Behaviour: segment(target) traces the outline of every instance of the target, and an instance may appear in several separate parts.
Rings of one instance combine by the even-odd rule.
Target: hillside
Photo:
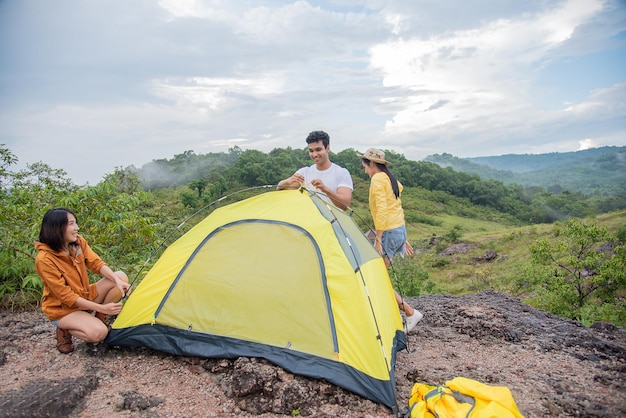
[[[466,159],[472,162],[490,167],[499,170],[511,171],[515,173],[524,173],[528,172],[552,169],[556,167],[577,164],[584,164],[589,161],[615,154],[624,154],[626,151],[626,147],[607,146],[572,152],[556,152],[540,154],[509,154],[498,156],[493,156],[471,157]]]
[[[410,241],[415,249],[419,266],[427,273],[430,281],[437,285],[433,292],[443,292],[457,295],[489,289],[497,289],[522,298],[526,297],[526,284],[523,278],[531,264],[532,255],[529,249],[537,240],[551,236],[554,232],[555,224],[539,224],[524,226],[514,226],[500,220],[476,217],[466,218],[452,214],[441,213],[432,217],[437,225],[427,225],[419,223],[408,223],[407,227]],[[589,220],[607,228],[614,233],[626,227],[626,211],[617,211],[611,213],[599,215]],[[455,226],[459,226],[457,243],[445,242],[443,237]],[[402,265],[397,259],[396,263],[401,269]]]
[[[591,195],[626,196],[626,147],[602,147],[582,151],[563,153],[529,154],[493,156],[466,158],[459,158],[449,154],[437,154],[428,156],[423,160],[435,163],[442,167],[450,167],[456,171],[479,175],[482,179],[492,179],[500,181],[506,184],[517,184],[527,187],[537,186],[559,193],[562,189]]]

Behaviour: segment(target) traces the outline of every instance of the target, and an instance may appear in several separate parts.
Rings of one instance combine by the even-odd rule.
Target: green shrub
[[[516,272],[510,286],[511,286],[510,290],[512,294],[522,297],[527,297],[537,294],[536,289],[538,285],[547,281],[554,271],[550,266],[545,266],[532,263],[525,263],[519,267],[519,271]]]
[[[389,269],[390,276],[395,289],[400,294],[405,297],[416,296],[423,294],[434,293],[436,285],[429,278],[428,272],[420,267],[416,261],[408,257],[402,258],[397,256]]]
[[[442,226],[443,222],[432,217],[425,215],[419,213],[415,211],[405,211],[405,223],[419,223],[434,226]]]
[[[433,268],[441,268],[446,266],[450,264],[450,260],[447,258],[439,258],[435,260],[429,265]]]
[[[494,289],[494,278],[490,266],[486,265],[476,269],[473,272],[467,280],[467,288],[474,292],[479,292],[488,289]]]
[[[550,282],[544,283],[545,287],[536,287],[534,295],[527,298],[525,301],[536,308],[550,312],[558,316],[573,319],[577,318],[578,311],[576,291],[566,282],[556,275]]]
[[[580,320],[584,325],[589,326],[596,322],[608,322],[621,327],[626,327],[626,302],[622,301],[617,303],[601,303],[603,304],[586,303],[580,310],[579,314]]]
[[[454,225],[444,236],[444,238],[448,241],[454,243],[458,242],[461,239],[462,235],[463,228],[459,225]]]

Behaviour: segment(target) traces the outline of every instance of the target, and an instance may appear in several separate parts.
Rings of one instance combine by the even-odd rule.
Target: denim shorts
[[[51,321],[52,324],[57,327],[59,326],[59,320],[55,320]]]
[[[383,252],[391,261],[397,253],[404,257],[405,251],[405,244],[407,237],[406,228],[404,225],[394,229],[383,231],[381,243],[382,245]]]

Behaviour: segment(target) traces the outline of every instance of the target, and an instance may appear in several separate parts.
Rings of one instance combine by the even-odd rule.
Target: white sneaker
[[[407,334],[412,330],[414,329],[418,322],[420,322],[423,317],[422,313],[416,309],[414,309],[414,311],[413,315],[409,316],[406,317],[406,332]]]

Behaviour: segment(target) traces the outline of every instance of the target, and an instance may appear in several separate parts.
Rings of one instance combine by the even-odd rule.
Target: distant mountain
[[[607,196],[626,195],[626,147],[619,147],[612,146],[565,153],[527,154],[510,154],[499,156],[491,156],[467,158],[459,158],[447,153],[427,156],[424,160],[434,163],[442,167],[450,167],[456,171],[464,172],[477,175],[484,179],[492,179],[500,181],[506,184],[517,184],[527,187],[540,186],[551,192],[558,192],[566,190],[592,195],[597,194]]]

